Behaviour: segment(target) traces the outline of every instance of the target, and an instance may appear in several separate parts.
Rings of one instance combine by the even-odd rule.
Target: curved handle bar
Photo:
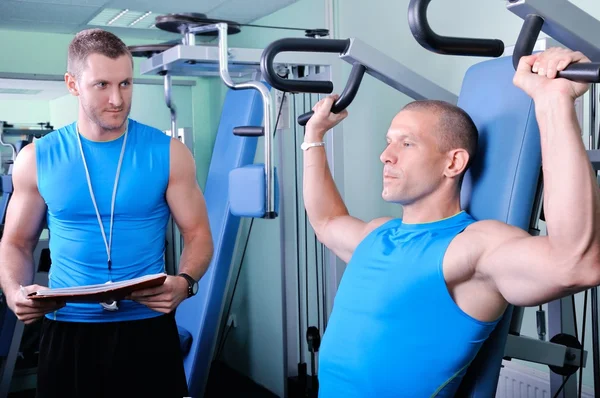
[[[430,51],[441,54],[450,55],[478,56],[491,57],[500,57],[504,52],[504,44],[501,40],[493,39],[482,39],[451,37],[438,36],[431,28],[427,19],[427,9],[431,0],[411,0],[409,5],[408,14],[408,18],[409,26],[413,35],[419,44]]]
[[[357,93],[363,77],[366,71],[366,67],[361,64],[357,63],[353,65],[347,85],[336,102],[332,105],[331,112],[337,114],[347,108],[354,99]],[[309,119],[314,115],[314,111],[311,111],[299,116],[297,120],[301,126],[305,126]]]
[[[265,80],[273,87],[281,91],[288,92],[323,93],[331,93],[333,90],[333,83],[329,81],[295,80],[284,79],[278,76],[274,68],[273,63],[275,56],[281,52],[289,51],[300,52],[344,53],[350,44],[350,39],[341,40],[335,39],[290,38],[285,38],[273,42],[265,48],[261,57],[261,62],[260,67]]]
[[[521,58],[532,54],[534,47],[545,20],[540,16],[531,14],[525,20],[518,38],[513,55],[513,68],[517,69]],[[557,73],[557,77],[579,82],[590,83],[600,83],[600,63],[576,63],[570,65],[563,70]]]

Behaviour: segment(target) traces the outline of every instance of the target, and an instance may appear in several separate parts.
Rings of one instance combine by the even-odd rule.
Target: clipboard
[[[54,289],[46,288],[35,291],[28,294],[28,298],[33,300],[46,301],[83,302],[93,303],[117,301],[123,299],[130,294],[137,290],[161,286],[167,278],[166,273],[148,275],[123,281],[100,284],[88,285]]]

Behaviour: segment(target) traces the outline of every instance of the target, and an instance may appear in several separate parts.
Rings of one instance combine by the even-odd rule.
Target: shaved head
[[[447,102],[434,100],[423,100],[411,102],[401,110],[425,111],[434,115],[438,118],[435,131],[440,152],[445,152],[458,148],[466,150],[469,155],[469,161],[464,171],[468,169],[476,155],[478,147],[478,131],[476,126],[471,118],[465,111],[458,107]]]

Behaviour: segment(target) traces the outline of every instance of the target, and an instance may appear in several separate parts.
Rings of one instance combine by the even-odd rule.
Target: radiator
[[[545,372],[511,361],[503,361],[503,367],[501,370],[496,394],[496,398],[552,398],[550,389],[549,372]],[[593,398],[593,389],[583,385],[581,398]]]

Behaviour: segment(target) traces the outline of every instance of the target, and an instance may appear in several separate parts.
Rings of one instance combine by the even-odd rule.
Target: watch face
[[[198,289],[198,283],[196,282],[194,282],[192,286],[192,293],[195,294],[197,293]]]

